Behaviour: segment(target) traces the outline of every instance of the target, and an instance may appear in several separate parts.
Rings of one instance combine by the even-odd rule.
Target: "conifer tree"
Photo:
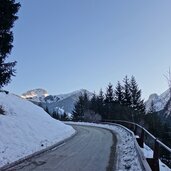
[[[123,81],[124,82],[123,91],[123,104],[126,106],[130,107],[131,105],[131,98],[130,87],[129,80],[127,76],[126,75]]]
[[[61,120],[63,121],[67,121],[68,120],[68,116],[67,115],[65,111],[63,115],[61,115]]]
[[[97,113],[101,115],[103,118],[104,112],[104,94],[102,90],[103,89],[100,89],[99,94],[97,97],[98,113],[97,111]]]
[[[56,119],[59,119],[59,114],[54,110],[52,114],[52,117]]]
[[[105,101],[105,118],[107,119],[111,119],[112,117],[112,106],[114,102],[114,98],[113,85],[110,83],[109,82],[107,89],[106,88]]]
[[[114,101],[114,97],[113,86],[111,83],[109,83],[106,91],[105,98],[105,103],[107,103],[108,104],[113,102]]]
[[[123,104],[123,88],[119,81],[118,81],[117,85],[115,89],[115,101],[119,103],[119,104]]]
[[[90,109],[96,113],[98,112],[98,106],[97,97],[95,93],[93,93],[93,95],[90,101]]]
[[[54,118],[56,118],[56,111],[53,111],[52,116]]]
[[[0,0],[0,88],[1,88],[9,83],[11,79],[11,76],[15,76],[15,71],[14,66],[16,65],[16,61],[14,62],[6,62],[7,57],[8,57],[11,52],[13,45],[12,46],[13,38],[13,32],[10,30],[13,28],[15,20],[19,19],[18,18],[16,15],[20,7],[20,5],[19,3],[15,3],[15,0]]]
[[[144,101],[141,99],[141,91],[138,87],[138,85],[136,81],[134,76],[132,76],[130,81],[130,85],[131,99],[131,106],[134,110],[144,113],[145,111]]]
[[[87,92],[86,94],[86,90],[82,96],[83,96],[83,102],[84,106],[83,104],[83,110],[84,112],[88,110],[90,106],[89,107],[90,103],[89,98]]]
[[[47,114],[48,112],[49,116],[50,114],[48,107],[46,105],[45,110]]]
[[[98,97],[99,101],[103,104],[104,100],[104,94],[102,90],[103,89],[100,89]]]
[[[133,110],[133,111],[131,110],[132,121],[135,122],[140,122],[144,120],[145,109],[144,100],[141,99],[141,91],[138,87],[138,85],[136,81],[134,76],[132,76],[130,82],[129,81],[129,86],[131,98],[131,102],[130,106]]]
[[[58,112],[56,112],[55,117],[57,120],[60,120],[60,114],[59,116]]]
[[[84,108],[85,110],[84,103],[84,96],[82,95],[80,95],[79,98],[74,107],[74,109],[72,113],[72,120],[75,121],[79,121],[83,120]]]

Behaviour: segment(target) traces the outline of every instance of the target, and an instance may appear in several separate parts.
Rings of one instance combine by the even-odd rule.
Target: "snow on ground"
[[[35,152],[43,149],[56,143],[61,141],[75,133],[75,131],[72,127],[65,124],[50,117],[43,109],[24,99],[15,95],[11,94],[0,93],[0,105],[5,111],[4,115],[0,114],[0,131],[1,129],[0,138],[0,167],[4,165],[12,162],[31,154]]]
[[[118,139],[117,145],[117,149],[116,153],[117,157],[117,166],[116,170],[121,171],[129,171],[127,170],[134,171],[140,171],[142,170],[136,149],[134,141],[134,137],[129,133],[131,132],[126,131],[124,128],[113,125],[101,124],[88,123],[80,122],[68,122],[66,123],[70,123],[78,125],[97,126],[97,127],[106,128],[112,130],[117,136],[117,141]]]
[[[144,148],[142,148],[144,155],[146,158],[153,158],[153,150],[145,144],[144,143]],[[159,160],[160,171],[171,171],[171,169],[163,163],[162,164],[161,160]]]

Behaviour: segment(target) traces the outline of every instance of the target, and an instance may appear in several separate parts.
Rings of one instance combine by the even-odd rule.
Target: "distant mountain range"
[[[164,120],[170,124],[171,124],[171,98],[170,91],[169,89],[167,90],[163,93],[161,95],[153,94],[150,95],[148,100],[145,102],[146,108],[147,113],[150,109],[152,103],[153,101],[155,111],[158,112],[159,112],[159,114],[162,120]]]
[[[21,97],[22,97],[29,100],[38,105],[44,108],[48,108],[49,112],[52,113],[54,112],[52,111],[58,111],[58,113],[62,114],[65,112],[71,114],[74,108],[74,106],[78,99],[78,97],[86,92],[90,98],[92,97],[93,93],[85,89],[81,89],[70,93],[57,95],[49,95],[47,91],[43,89],[39,88],[40,89],[36,89],[30,90],[25,93],[23,93]],[[152,101],[153,101],[154,107],[156,111],[161,111],[165,110],[165,112],[160,112],[166,117],[170,115],[171,117],[171,102],[169,102],[170,98],[170,96],[169,89],[160,95],[155,94],[151,94],[148,99],[145,103],[146,109],[147,112],[150,109]]]
[[[43,101],[43,100],[47,95],[48,97],[48,92],[46,90],[39,88],[40,89],[36,89],[30,90],[22,94],[21,97],[32,101],[39,102]]]
[[[163,110],[170,98],[170,96],[169,89],[167,90],[163,93],[161,95],[153,94],[150,95],[148,100],[145,102],[147,112],[148,110],[149,112],[149,110],[151,106],[152,101],[153,101],[155,110],[158,111]]]
[[[40,89],[35,89],[28,91],[25,93],[23,93],[21,97],[27,99],[40,106],[44,108],[48,108],[49,112],[52,113],[54,112],[52,111],[58,111],[58,113],[62,114],[65,112],[69,114],[71,114],[74,108],[74,106],[78,99],[80,95],[85,93],[86,92],[90,98],[94,94],[87,90],[83,89],[72,92],[67,94],[53,95],[49,95],[47,91],[39,88]]]

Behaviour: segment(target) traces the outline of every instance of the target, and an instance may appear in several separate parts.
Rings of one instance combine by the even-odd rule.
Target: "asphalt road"
[[[101,171],[112,170],[114,163],[110,161],[114,159],[114,155],[111,151],[112,147],[115,143],[114,140],[115,140],[113,135],[110,131],[100,128],[81,126],[72,126],[79,132],[72,138],[65,143],[49,151],[39,155],[12,168],[8,169],[8,171],[16,171],[14,170],[21,171]]]

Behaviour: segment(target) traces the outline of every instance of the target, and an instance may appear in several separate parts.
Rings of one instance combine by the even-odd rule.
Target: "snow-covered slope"
[[[43,109],[24,99],[15,95],[11,94],[0,93],[0,105],[4,109],[5,113],[4,115],[0,114],[0,131],[1,129],[0,138],[0,166],[1,166],[19,159],[56,143],[66,138],[71,136],[75,131],[72,127],[65,124],[50,117]]]
[[[170,97],[169,89],[167,90],[163,93],[160,95],[154,94],[150,95],[148,100],[147,100],[145,104],[146,104],[146,111],[149,111],[152,101],[153,101],[155,110],[158,111],[162,110],[164,108]]]

